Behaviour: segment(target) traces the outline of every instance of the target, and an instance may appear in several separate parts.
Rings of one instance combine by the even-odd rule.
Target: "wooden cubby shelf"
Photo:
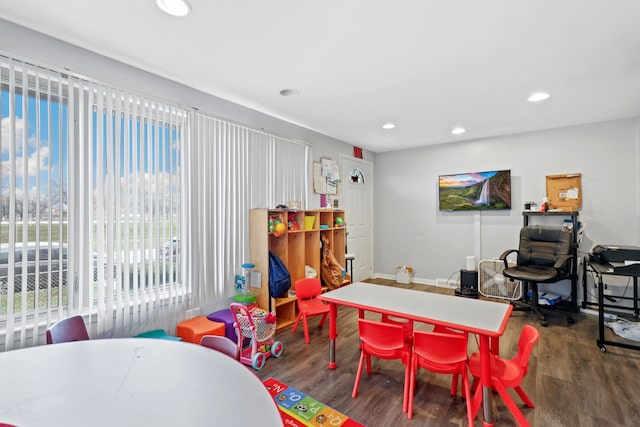
[[[317,271],[318,277],[320,276],[321,248],[321,237],[327,238],[337,260],[341,265],[345,266],[346,226],[336,226],[336,218],[340,217],[346,222],[344,210],[301,210],[253,209],[250,213],[250,259],[256,270],[261,272],[262,280],[260,289],[255,290],[260,307],[267,310],[275,311],[277,318],[277,331],[291,326],[296,321],[296,297],[288,297],[269,299],[268,278],[269,251],[273,252],[284,262],[291,276],[291,289],[293,290],[295,281],[305,277],[305,266],[309,265]],[[288,229],[280,235],[269,231],[269,218],[273,215],[281,215]],[[314,217],[311,229],[305,229],[305,221],[306,217]],[[294,217],[298,228],[288,226],[289,213]],[[328,227],[321,229],[321,225]]]

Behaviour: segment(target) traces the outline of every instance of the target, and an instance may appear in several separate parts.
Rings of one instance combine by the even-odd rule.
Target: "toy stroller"
[[[276,329],[276,322],[275,315],[259,308],[254,308],[250,310],[244,305],[237,303],[233,303],[229,306],[234,317],[234,326],[238,340],[238,346],[240,354],[240,361],[245,364],[252,366],[256,371],[262,368],[270,356],[279,357],[283,352],[283,343],[273,340],[273,335]],[[245,349],[243,343],[245,338],[251,338],[250,343]]]

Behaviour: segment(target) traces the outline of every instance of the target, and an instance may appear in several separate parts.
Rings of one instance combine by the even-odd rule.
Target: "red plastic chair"
[[[319,278],[306,278],[295,281],[295,289],[299,313],[293,326],[292,332],[294,334],[301,319],[303,321],[305,341],[307,345],[310,343],[308,327],[308,320],[310,317],[322,315],[319,327],[323,326],[329,313],[330,307],[318,298],[322,292],[321,282]]]
[[[70,318],[63,319],[53,324],[46,332],[46,344],[52,344],[66,342],[86,340],[90,339],[82,316],[78,315]]]
[[[383,359],[400,359],[405,366],[405,373],[403,393],[403,412],[407,411],[409,388],[409,380],[411,356],[411,345],[408,346],[404,338],[402,326],[363,319],[359,319],[359,331],[361,354],[353,390],[352,395],[353,399],[357,396],[363,365],[366,359],[366,364],[367,374],[371,374],[371,356]]]
[[[436,333],[451,334],[462,336],[466,339],[468,339],[468,332],[454,329],[445,326],[439,325],[435,325],[432,331]],[[452,377],[451,394],[453,396],[457,395],[458,385],[458,380],[459,374],[454,373]]]
[[[506,388],[514,388],[520,397],[527,406],[531,408],[535,407],[520,385],[528,370],[530,355],[535,344],[539,339],[539,331],[530,325],[525,325],[521,333],[518,344],[518,353],[511,359],[503,359],[496,355],[492,355],[491,362],[491,378],[493,387],[497,390],[508,408],[520,426],[528,426],[530,425],[508,392]],[[479,354],[475,353],[470,357],[469,368],[474,380],[473,390],[480,386],[479,378],[481,374],[480,359]]]
[[[473,423],[471,404],[471,398],[468,374],[467,336],[463,334],[414,331],[414,345],[410,378],[409,402],[408,407],[408,418],[411,419],[413,415],[413,405],[415,384],[418,367],[421,367],[432,372],[438,373],[460,375],[463,383],[463,396],[466,400],[467,410],[467,418],[471,427]],[[451,393],[454,397],[457,390],[452,389]]]
[[[382,313],[381,318],[381,322],[386,323],[398,325],[402,326],[403,330],[403,334],[406,342],[410,345],[413,339],[413,335],[414,321],[410,319],[401,318]]]

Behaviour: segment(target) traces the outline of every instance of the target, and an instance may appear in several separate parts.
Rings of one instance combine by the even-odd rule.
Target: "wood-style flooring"
[[[535,404],[536,408],[527,408],[513,390],[509,391],[533,427],[570,426],[640,426],[640,352],[607,345],[607,353],[602,353],[596,344],[597,334],[597,320],[595,316],[575,313],[573,326],[567,323],[565,314],[553,313],[548,316],[549,326],[544,328],[531,313],[514,311],[500,343],[500,355],[508,359],[516,353],[518,337],[524,324],[532,324],[541,332],[541,338],[533,350],[529,372],[522,387]],[[359,355],[357,328],[357,310],[341,306],[338,311],[339,336],[336,343],[338,368],[333,370],[328,369],[329,325],[319,328],[320,316],[310,319],[310,345],[305,345],[302,323],[294,335],[289,328],[278,333],[276,338],[284,344],[284,354],[279,358],[270,358],[257,374],[262,380],[272,377],[307,394],[369,427],[434,426],[466,426],[466,406],[459,393],[456,397],[450,397],[451,376],[431,373],[420,369],[416,388],[413,420],[409,420],[402,411],[403,367],[399,361],[372,359],[373,373],[369,376],[363,373],[357,398],[351,397]],[[494,420],[497,426],[517,426],[516,422],[498,395],[494,392],[493,405]],[[407,287],[423,291],[454,294],[452,290],[417,284],[401,285],[394,281],[377,279],[370,281],[382,285]],[[469,353],[478,351],[476,341],[469,336]],[[480,413],[474,422],[477,427],[482,425]],[[418,329],[430,330],[429,325],[419,325]],[[622,340],[612,334],[607,339]]]

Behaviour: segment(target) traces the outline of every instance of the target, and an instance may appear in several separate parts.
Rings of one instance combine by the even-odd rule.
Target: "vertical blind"
[[[187,186],[189,189],[184,207],[185,228],[191,238],[189,252],[201,255],[186,260],[186,279],[193,287],[193,305],[197,307],[208,302],[230,297],[235,292],[232,285],[234,270],[249,259],[249,209],[272,207],[296,199],[307,205],[308,167],[311,151],[309,144],[258,131],[197,113],[193,117],[191,139],[184,151]]]
[[[180,153],[186,133],[187,112],[177,107],[121,91],[100,83],[0,56],[0,116],[2,121],[0,187],[0,331],[4,336],[3,349],[39,344],[46,328],[57,320],[71,315],[83,314],[93,333],[99,336],[130,336],[150,328],[172,327],[184,312],[185,290],[181,276],[181,256],[166,246],[180,239],[182,194]]]
[[[0,178],[0,322],[4,324],[4,345],[7,349],[28,345],[57,314],[57,309],[66,305],[73,296],[73,289],[68,288],[68,218],[67,213],[68,177],[66,173],[69,138],[67,125],[70,120],[68,106],[68,85],[58,77],[31,65],[0,56],[0,115],[2,127],[0,138],[1,167]]]
[[[96,316],[97,331],[104,337],[115,336],[129,336],[151,329],[171,329],[183,317],[187,293],[181,277],[181,255],[174,246],[181,241],[181,200],[180,157],[187,120],[186,111],[165,103],[138,96],[95,83],[77,81],[79,122],[84,123],[89,142],[85,156],[90,161],[78,161],[73,169],[80,182],[90,183],[88,190],[93,193],[89,203],[78,203],[79,217],[90,219],[86,222],[90,228],[75,238],[76,246],[87,259],[90,253],[95,285],[88,287],[86,300],[93,304],[88,314]]]
[[[57,320],[76,314],[83,315],[92,337],[125,337],[153,329],[173,331],[188,309],[225,300],[234,294],[233,270],[249,259],[249,210],[299,200],[306,207],[311,145],[199,114],[190,113],[177,106],[142,96],[79,76],[0,55],[0,144],[1,156],[0,183],[0,351],[44,343],[44,330]]]

